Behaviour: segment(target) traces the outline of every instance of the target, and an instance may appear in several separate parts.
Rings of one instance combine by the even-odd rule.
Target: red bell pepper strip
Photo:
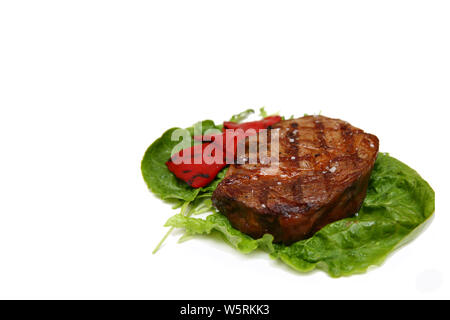
[[[172,156],[171,159],[166,162],[166,165],[171,172],[178,178],[188,183],[191,187],[196,188],[202,187],[208,185],[227,164],[223,161],[216,161],[214,152],[209,153],[204,150],[211,144],[205,143],[204,144],[184,149]],[[190,159],[185,159],[188,161],[180,162],[183,158],[184,152],[189,152],[190,156]],[[221,154],[220,158],[224,158]]]
[[[263,119],[264,120],[249,122],[242,123],[228,122],[224,122],[224,129],[242,129],[245,131],[249,129],[254,129],[256,130],[265,129],[274,124],[281,121],[281,117],[279,116],[270,116]]]
[[[237,151],[237,142],[246,137],[266,128],[282,120],[280,116],[271,116],[263,119],[264,120],[242,123],[228,122],[224,122],[224,129],[222,134],[217,134],[206,136],[195,136],[193,140],[200,141],[208,141],[200,145],[194,146],[182,150],[174,155],[166,163],[169,170],[178,178],[184,181],[194,188],[204,187],[214,180],[217,174],[227,165],[225,159],[235,159],[235,155]],[[234,142],[232,146],[227,146],[226,141],[226,129],[238,130],[236,129],[242,129],[244,134],[237,135],[233,138]],[[214,150],[223,150],[223,156],[215,157]],[[183,162],[181,160],[185,154],[190,154],[190,158]],[[204,152],[208,148],[211,152]],[[255,130],[247,132],[250,128]],[[219,159],[222,161],[217,161]]]

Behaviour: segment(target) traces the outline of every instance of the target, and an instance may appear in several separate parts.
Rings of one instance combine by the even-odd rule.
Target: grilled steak
[[[376,136],[368,134],[344,121],[320,116],[306,116],[298,119],[282,121],[272,127],[269,134],[278,129],[279,135],[279,162],[275,164],[231,164],[226,175],[213,194],[212,200],[215,207],[226,216],[234,227],[257,239],[266,233],[273,234],[275,242],[291,243],[311,236],[327,224],[352,215],[358,211],[365,197],[370,176],[378,152],[379,142]],[[271,148],[269,137],[269,153]]]

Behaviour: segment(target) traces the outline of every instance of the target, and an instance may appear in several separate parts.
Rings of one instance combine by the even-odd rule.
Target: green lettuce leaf
[[[213,213],[205,219],[195,218],[177,215],[167,221],[166,226],[170,226],[185,229],[188,236],[199,234],[209,234],[213,231],[220,233],[225,240],[233,247],[244,253],[248,253],[259,248],[271,254],[273,258],[279,259],[296,270],[302,272],[307,272],[317,268],[325,271],[332,276],[336,277],[364,272],[370,265],[380,265],[393,250],[416,234],[415,232],[434,212],[435,195],[433,189],[411,168],[387,154],[380,153],[375,164],[369,185],[367,196],[357,216],[337,221],[326,226],[318,232],[311,238],[297,242],[289,246],[278,244],[272,244],[272,236],[266,235],[260,239],[253,239],[233,228],[227,219],[219,213]]]
[[[265,107],[261,107],[259,110],[259,116],[263,118],[265,118],[269,116],[268,112],[265,109]]]
[[[226,242],[243,253],[248,253],[253,251],[259,247],[270,253],[274,251],[272,242],[273,240],[273,235],[265,234],[261,239],[254,239],[233,228],[226,217],[218,213],[214,213],[206,217],[206,219],[192,218],[179,214],[173,216],[166,222],[165,226],[169,226],[179,228],[185,228],[186,232],[182,239],[182,240],[192,235],[201,234],[211,234],[214,230],[220,233]]]
[[[248,109],[240,113],[236,114],[231,117],[229,121],[239,123],[243,121],[249,117],[250,115],[254,113],[254,110],[252,109]]]

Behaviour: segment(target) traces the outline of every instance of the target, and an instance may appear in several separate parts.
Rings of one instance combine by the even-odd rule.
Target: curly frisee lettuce
[[[357,215],[331,223],[323,228],[309,239],[302,240],[288,246],[273,243],[273,237],[268,234],[259,239],[254,239],[232,227],[228,219],[213,208],[211,201],[212,193],[225,175],[227,168],[223,169],[212,183],[205,187],[196,189],[177,179],[165,166],[165,162],[170,158],[173,147],[180,142],[171,140],[171,132],[178,128],[172,128],[167,131],[148,148],[141,165],[143,177],[151,191],[161,199],[175,202],[175,207],[181,207],[181,212],[169,218],[164,226],[170,227],[169,231],[154,251],[155,253],[173,228],[183,228],[185,232],[180,241],[195,235],[208,235],[214,233],[220,234],[226,243],[241,252],[248,254],[255,250],[262,250],[268,253],[272,258],[280,260],[299,272],[306,272],[316,269],[321,269],[333,277],[345,276],[365,272],[370,266],[381,264],[391,252],[399,246],[417,235],[417,231],[435,211],[435,193],[428,183],[415,171],[400,161],[385,153],[380,153],[375,163],[364,202]],[[215,125],[213,121],[207,120],[194,125],[201,125],[204,130],[222,127]],[[242,122],[253,110],[246,111],[230,118],[236,122]],[[207,212],[211,212],[206,218],[196,218],[192,216]],[[184,129],[192,135],[194,127]],[[268,116],[263,108],[260,116]]]

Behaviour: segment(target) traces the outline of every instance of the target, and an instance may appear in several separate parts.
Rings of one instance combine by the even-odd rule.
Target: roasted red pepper
[[[192,187],[197,188],[205,186],[212,182],[216,176],[226,165],[225,159],[234,159],[237,147],[237,142],[246,137],[253,134],[261,129],[265,129],[281,120],[281,116],[272,116],[262,119],[264,120],[242,123],[228,122],[224,122],[224,133],[207,136],[195,136],[193,140],[206,142],[203,144],[184,149],[172,156],[170,160],[166,162],[168,169],[180,179],[186,182]],[[234,142],[231,147],[226,145],[226,129],[236,130],[241,128],[245,133],[234,137]],[[250,132],[245,132],[250,129],[255,129]],[[221,152],[216,154],[219,149]]]
[[[282,120],[280,116],[270,116],[263,119],[264,120],[249,122],[242,123],[228,122],[224,122],[224,129],[242,129],[245,131],[249,129],[254,129],[256,130],[265,129],[274,124]]]
[[[205,142],[204,144],[190,147],[191,148],[184,149],[172,156],[170,160],[166,162],[168,169],[178,178],[188,183],[191,187],[198,188],[208,185],[227,164],[223,161],[223,156],[220,155],[221,161],[216,161],[214,152],[205,152],[205,150],[210,144]],[[190,157],[184,157],[187,153]]]

